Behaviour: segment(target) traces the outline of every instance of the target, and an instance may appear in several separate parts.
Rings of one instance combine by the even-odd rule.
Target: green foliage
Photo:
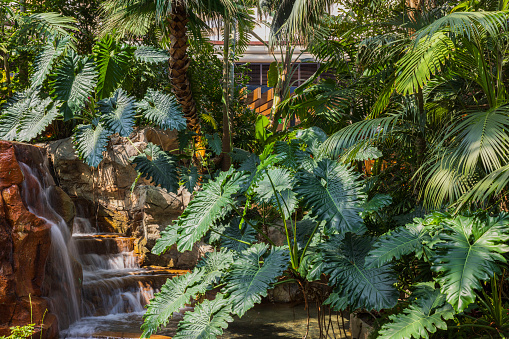
[[[47,127],[59,114],[56,104],[52,102],[51,98],[47,98],[41,101],[26,113],[23,116],[20,120],[18,133],[16,139],[20,141],[29,141],[36,138],[39,134],[43,132]]]
[[[226,237],[221,238],[221,247],[226,248],[238,253],[242,252],[247,249],[250,245],[256,241],[256,237],[257,233],[255,229],[245,223],[242,228],[243,229],[239,228],[240,218],[234,218],[227,226],[226,224],[222,232]]]
[[[283,248],[273,248],[265,258],[261,258],[268,251],[268,246],[264,244],[257,244],[241,253],[240,257],[234,262],[228,281],[225,292],[230,294],[229,301],[232,305],[232,312],[241,317],[256,303],[260,302],[262,296],[266,296],[270,284],[276,282],[278,277],[282,275],[288,264],[288,252]]]
[[[60,110],[66,120],[71,119],[75,114],[79,113],[94,90],[96,83],[97,74],[94,62],[88,57],[82,57],[78,55],[71,49],[62,60],[61,65],[57,68],[55,76],[52,81],[53,93],[55,100],[63,101]]]
[[[388,316],[391,321],[384,325],[379,333],[381,339],[420,338],[428,338],[439,329],[443,330],[447,329],[447,325],[445,321],[453,318],[454,312],[451,306],[445,300],[445,296],[437,289],[425,285],[418,288],[411,296],[412,302],[409,307],[404,310],[402,314]]]
[[[161,326],[165,326],[168,322],[175,312],[179,312],[179,309],[185,306],[198,292],[196,285],[201,279],[202,271],[197,271],[169,279],[161,288],[161,292],[157,293],[148,306],[147,312],[144,315],[144,322],[141,328],[143,331],[142,338],[147,338],[156,331]]]
[[[179,177],[177,171],[177,161],[176,157],[162,150],[159,146],[149,143],[143,153],[136,156],[131,159],[132,162],[135,166],[136,171],[144,177],[148,179],[152,179],[153,183],[160,186],[170,192],[176,192],[179,187]]]
[[[140,61],[148,63],[162,63],[167,62],[169,58],[169,53],[164,50],[158,49],[151,46],[139,46],[134,53],[134,58]]]
[[[498,217],[487,217],[486,221],[482,222],[476,218],[459,216],[447,222],[444,230],[439,236],[442,242],[438,244],[438,250],[434,262],[433,270],[440,273],[436,280],[440,285],[442,293],[446,295],[446,299],[454,308],[456,312],[461,312],[467,308],[469,304],[475,301],[476,295],[474,291],[481,289],[480,281],[487,281],[496,274],[500,272],[500,264],[507,262],[503,255],[509,251],[509,247],[503,243],[509,240],[509,218],[506,214]]]
[[[323,249],[322,257],[323,263],[323,272],[330,275],[330,283],[342,287],[338,297],[343,298],[348,298],[348,303],[353,309],[364,308],[369,310],[374,309],[379,310],[385,308],[390,308],[395,306],[397,302],[399,294],[393,285],[396,281],[396,276],[390,269],[389,265],[384,265],[377,268],[368,268],[365,264],[365,259],[371,247],[373,240],[366,236],[363,237],[347,233],[343,240],[338,236],[333,236],[329,241],[322,245]]]
[[[97,66],[97,70],[99,75],[97,82],[96,92],[99,98],[107,98],[118,86],[124,79],[127,73],[130,64],[129,62],[134,51],[133,47],[119,45],[111,36],[104,36],[94,47],[94,55]]]
[[[67,37],[60,39],[55,39],[47,43],[43,48],[36,58],[34,64],[34,71],[31,80],[32,84],[30,85],[35,88],[43,84],[43,83],[52,70],[55,60],[61,56],[69,47],[70,39]]]
[[[35,328],[35,324],[26,324],[28,325],[20,326],[15,326],[8,328],[11,330],[11,334],[8,336],[0,336],[0,339],[22,339],[31,337],[33,333]]]
[[[193,312],[186,313],[183,320],[179,323],[178,332],[173,338],[178,339],[190,338],[211,339],[223,334],[223,329],[228,328],[228,322],[234,321],[230,314],[232,307],[229,300],[218,293],[213,301],[206,300],[196,306]]]
[[[186,121],[182,114],[181,108],[174,97],[164,93],[150,89],[149,88],[143,100],[137,103],[137,109],[146,119],[164,129],[176,130],[180,131],[186,129]]]
[[[160,237],[152,251],[156,254],[160,254],[177,242],[178,251],[191,250],[194,243],[201,239],[214,223],[219,221],[227,215],[237,203],[232,197],[239,190],[241,182],[243,179],[242,175],[231,169],[227,172],[223,172],[214,180],[204,185],[203,190],[197,193],[184,212],[179,218],[175,225],[167,226],[175,231],[169,233],[169,229]],[[173,232],[176,232],[177,238]]]
[[[206,134],[205,136],[208,144],[209,146],[216,155],[220,155],[222,152],[222,142],[218,134],[216,132],[214,135],[210,135]]]
[[[362,219],[359,214],[362,210],[359,203],[362,198],[361,189],[361,182],[356,180],[352,172],[345,166],[331,160],[326,159],[319,162],[313,172],[314,173],[300,172],[296,175],[297,184],[294,190],[304,203],[311,211],[311,215],[322,221],[326,221],[328,228],[335,229],[341,232],[347,232],[362,233],[365,229]]]
[[[113,133],[117,133],[123,137],[129,137],[133,130],[135,110],[135,105],[134,98],[127,95],[127,93],[120,88],[113,93],[112,97],[102,100],[97,103],[98,109],[101,113],[102,121],[107,129]]]
[[[78,154],[89,166],[97,167],[103,158],[103,153],[106,149],[106,146],[108,142],[108,137],[111,133],[105,127],[98,119],[94,119],[91,124],[77,126],[74,136],[74,140]]]

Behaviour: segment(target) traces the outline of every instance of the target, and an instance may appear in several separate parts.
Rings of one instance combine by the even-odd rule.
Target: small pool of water
[[[262,338],[266,339],[279,338],[303,338],[306,332],[307,314],[303,304],[296,305],[286,304],[264,304],[257,306],[249,311],[240,319],[236,317],[234,322],[226,329],[222,339],[239,338]],[[122,338],[139,338],[141,334],[140,329],[143,313],[137,313],[121,314],[83,318],[61,334],[61,338],[97,338],[111,339]],[[345,338],[345,333],[342,328],[341,318],[333,314],[329,332],[332,338]],[[175,335],[179,319],[172,319],[166,328],[158,332],[158,336],[152,336],[152,339],[164,339]],[[319,330],[315,306],[310,308],[310,330],[307,338],[319,338]],[[348,319],[344,322],[348,336]]]

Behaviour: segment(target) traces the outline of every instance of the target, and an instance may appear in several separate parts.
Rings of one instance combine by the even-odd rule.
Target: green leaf
[[[176,157],[164,151],[158,146],[149,142],[144,152],[145,153],[136,156],[131,160],[137,172],[142,174],[142,177],[153,181],[155,185],[158,185],[170,192],[176,192],[179,187],[179,177],[177,171],[177,167],[178,161]]]
[[[98,101],[99,111],[102,113],[101,120],[108,129],[113,133],[117,133],[122,137],[129,137],[133,130],[135,117],[135,101],[134,97],[130,97],[123,89],[119,88],[114,93],[112,97]]]
[[[376,147],[369,146],[363,148],[355,154],[354,159],[356,161],[375,160],[383,156],[382,152]]]
[[[143,331],[142,338],[147,338],[158,330],[158,328],[167,324],[169,319],[172,317],[174,312],[179,312],[180,308],[184,307],[197,293],[197,289],[192,287],[202,280],[204,270],[189,273],[169,279],[166,282],[162,287],[160,292],[156,294],[149,304],[147,311],[143,316],[144,322],[141,327]]]
[[[168,62],[170,57],[168,52],[164,50],[155,48],[152,46],[139,46],[134,53],[134,58],[139,61],[149,63],[159,63]]]
[[[250,226],[243,222],[243,228],[239,230],[240,217],[235,217],[229,224],[225,226],[223,233],[224,234],[232,238],[242,241],[250,243],[254,243],[256,240],[257,231]],[[225,237],[221,237],[221,247],[223,247],[239,253],[247,249],[250,245],[239,242]]]
[[[423,239],[429,239],[430,237],[425,229],[416,227],[416,225],[409,225],[405,227],[400,227],[381,236],[375,243],[373,248],[366,259],[366,267],[380,267],[394,260],[398,260],[405,255],[418,251],[422,246]]]
[[[258,115],[256,119],[255,126],[255,136],[256,140],[258,140],[262,142],[265,142],[270,134],[266,129],[270,124],[269,120],[266,116],[262,115]]]
[[[184,167],[180,169],[180,181],[183,186],[191,193],[193,192],[198,180],[199,174],[198,175],[198,170],[196,166],[191,166],[191,168]]]
[[[348,297],[344,296],[337,292],[332,292],[329,296],[323,303],[323,305],[328,305],[334,310],[338,312],[345,310],[348,306]]]
[[[222,152],[222,143],[221,139],[217,133],[215,133],[212,135],[206,134],[205,136],[209,146],[216,155],[220,155]]]
[[[221,172],[217,178],[204,185],[203,190],[198,192],[178,220],[176,225],[169,226],[170,229],[177,228],[178,238],[177,243],[177,247],[179,251],[191,250],[195,242],[201,239],[214,223],[222,219],[232,210],[232,206],[237,202],[231,197],[238,192],[243,179],[242,175],[232,168],[226,172]],[[175,237],[173,233],[169,232],[161,235],[152,251],[155,254],[160,254],[175,243]]]
[[[365,265],[365,258],[369,251],[373,242],[372,238],[365,236],[357,236],[348,232],[343,240],[337,236],[332,236],[329,241],[322,245],[323,250],[322,257],[324,264],[323,269],[323,273],[330,275],[329,282],[332,286],[340,286],[342,289],[339,297],[347,297],[349,305],[354,309],[364,308],[369,310],[373,309],[378,310],[386,308],[391,308],[396,305],[399,295],[398,291],[393,286],[397,280],[397,276],[391,271],[389,266],[385,265],[378,268],[367,268]]]
[[[96,90],[96,92],[101,99],[109,97],[110,95],[124,79],[128,72],[133,48],[129,46],[119,46],[111,36],[105,36],[94,46],[93,50],[99,75]]]
[[[18,134],[17,135],[17,140],[27,142],[37,137],[38,135],[46,130],[47,126],[53,122],[59,114],[56,104],[49,97],[44,100],[40,101],[37,106],[32,106],[30,110],[24,114],[20,121]]]
[[[500,271],[500,263],[507,263],[503,254],[509,252],[509,247],[505,244],[509,239],[509,216],[504,214],[496,218],[489,217],[483,222],[473,217],[467,217],[459,216],[446,222],[445,229],[439,235],[443,242],[438,244],[438,253],[433,259],[434,264],[431,268],[440,275],[435,279],[440,285],[442,293],[446,295],[447,300],[454,308],[456,312],[461,312],[474,302],[476,297],[475,291],[482,288],[480,281],[487,281]]]
[[[454,315],[454,311],[450,304],[445,303],[445,297],[438,289],[434,290],[430,288],[421,292],[416,291],[410,298],[414,300],[407,309],[404,310],[402,314],[392,315],[389,316],[390,322],[383,325],[379,333],[379,339],[399,339],[424,338],[428,339],[430,333],[435,333],[437,329],[446,330],[447,328],[446,320],[452,319]],[[419,294],[418,298],[414,298],[414,294]]]
[[[27,90],[15,93],[7,102],[3,107],[0,117],[0,139],[7,140],[15,140],[17,136],[17,132],[20,122],[24,115],[28,114],[35,107],[37,107],[42,103],[38,92],[31,89],[27,89]]]
[[[273,248],[268,256],[264,259],[261,257],[268,251],[268,245],[264,244],[255,244],[250,248],[241,253],[240,257],[233,264],[224,293],[229,294],[229,301],[232,305],[234,313],[241,317],[257,303],[261,302],[261,297],[266,296],[271,284],[276,282],[278,277],[282,275],[289,263],[289,255],[287,249],[280,247]]]
[[[63,114],[65,120],[69,120],[84,107],[86,101],[93,93],[97,80],[97,73],[95,67],[95,63],[87,57],[80,57],[71,49],[64,58],[56,72],[56,75],[51,84],[53,88],[52,94],[54,95],[56,100],[64,101],[59,111]]]
[[[302,171],[297,173],[296,178],[296,183],[294,190],[303,201],[306,206],[311,209],[311,215],[318,220],[327,222],[326,226],[337,230],[340,232],[350,232],[359,233],[364,232],[365,228],[363,221],[359,214],[362,210],[361,203],[362,196],[361,192],[362,182],[357,180],[357,176],[345,166],[329,159],[324,159],[317,164],[317,166],[312,173]]]
[[[384,208],[388,206],[392,203],[392,198],[390,195],[386,194],[376,194],[372,199],[368,201],[363,204],[363,210],[361,213],[361,217],[365,217],[371,214],[379,211]]]
[[[231,308],[229,299],[225,299],[222,294],[217,294],[214,300],[205,300],[196,306],[193,312],[187,312],[185,315],[183,320],[179,322],[177,333],[173,338],[176,339],[214,339],[223,334],[223,329],[228,328],[228,322],[233,322],[233,318],[230,316]]]
[[[202,284],[206,284],[210,287],[219,282],[220,279],[230,267],[234,261],[234,254],[231,250],[227,249],[221,249],[220,251],[210,252],[206,254],[206,256],[199,261],[196,266],[196,269],[201,269],[203,272]]]
[[[78,154],[89,166],[97,167],[103,158],[103,151],[105,151],[108,141],[108,137],[111,133],[95,118],[91,124],[78,126],[74,135],[74,140]]]
[[[311,158],[309,154],[301,150],[302,145],[300,141],[293,138],[290,142],[276,141],[274,148],[276,154],[280,157],[282,166],[287,168],[292,171],[296,171],[300,167],[302,162],[307,158]]]
[[[278,83],[279,79],[279,73],[278,66],[278,62],[275,61],[270,64],[269,69],[267,75],[267,86],[270,87],[276,87]]]
[[[181,107],[177,102],[174,96],[169,95],[156,90],[148,89],[144,99],[137,104],[138,111],[147,119],[151,122],[154,123],[163,129],[177,130],[180,131],[186,129],[186,120],[182,113]]]
[[[71,40],[67,37],[60,39],[54,39],[48,42],[42,49],[35,59],[33,67],[34,71],[31,78],[31,84],[32,88],[42,85],[47,76],[50,74],[54,63],[57,58],[65,52],[69,45],[70,41]]]

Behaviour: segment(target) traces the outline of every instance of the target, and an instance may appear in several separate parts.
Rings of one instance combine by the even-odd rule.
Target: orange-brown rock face
[[[31,323],[31,315],[34,324],[40,324],[47,309],[47,302],[41,296],[41,288],[44,278],[45,265],[47,260],[51,244],[50,225],[27,210],[21,197],[20,185],[23,181],[23,174],[16,157],[13,145],[8,142],[0,141],[0,297],[0,335],[9,335],[9,326],[25,325]],[[53,316],[46,315],[46,327],[43,331],[43,337],[49,338],[57,336],[57,323]]]

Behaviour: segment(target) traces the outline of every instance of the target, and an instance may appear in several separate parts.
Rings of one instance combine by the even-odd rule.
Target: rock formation
[[[42,150],[33,146],[20,146],[8,142],[0,141],[0,188],[1,192],[0,201],[0,335],[6,335],[10,333],[9,327],[29,324],[32,320],[36,325],[40,325],[44,317],[43,338],[53,338],[57,336],[58,327],[56,319],[53,315],[45,313],[47,309],[47,302],[43,297],[42,288],[45,276],[45,266],[51,246],[50,225],[44,220],[36,216],[29,211],[23,202],[21,186],[24,178],[17,158],[25,156],[36,161],[45,158],[41,155]]]
[[[132,143],[125,138],[113,137],[107,148],[104,159],[97,168],[91,168],[78,158],[70,138],[51,142],[45,145],[51,158],[56,179],[60,187],[73,199],[77,209],[77,216],[81,218],[89,218],[91,223],[100,231],[124,234],[136,238],[136,249],[140,254],[143,265],[154,265],[178,268],[190,268],[194,266],[202,253],[211,249],[207,246],[198,243],[193,251],[182,253],[172,250],[161,256],[153,256],[150,252],[161,231],[180,215],[189,202],[191,195],[184,188],[175,194],[154,186],[148,180],[139,179],[133,192],[130,188],[138,175],[129,159],[145,149],[149,142],[159,145],[164,151],[175,151],[178,147],[176,131],[163,131],[148,127],[136,131],[130,138]]]

